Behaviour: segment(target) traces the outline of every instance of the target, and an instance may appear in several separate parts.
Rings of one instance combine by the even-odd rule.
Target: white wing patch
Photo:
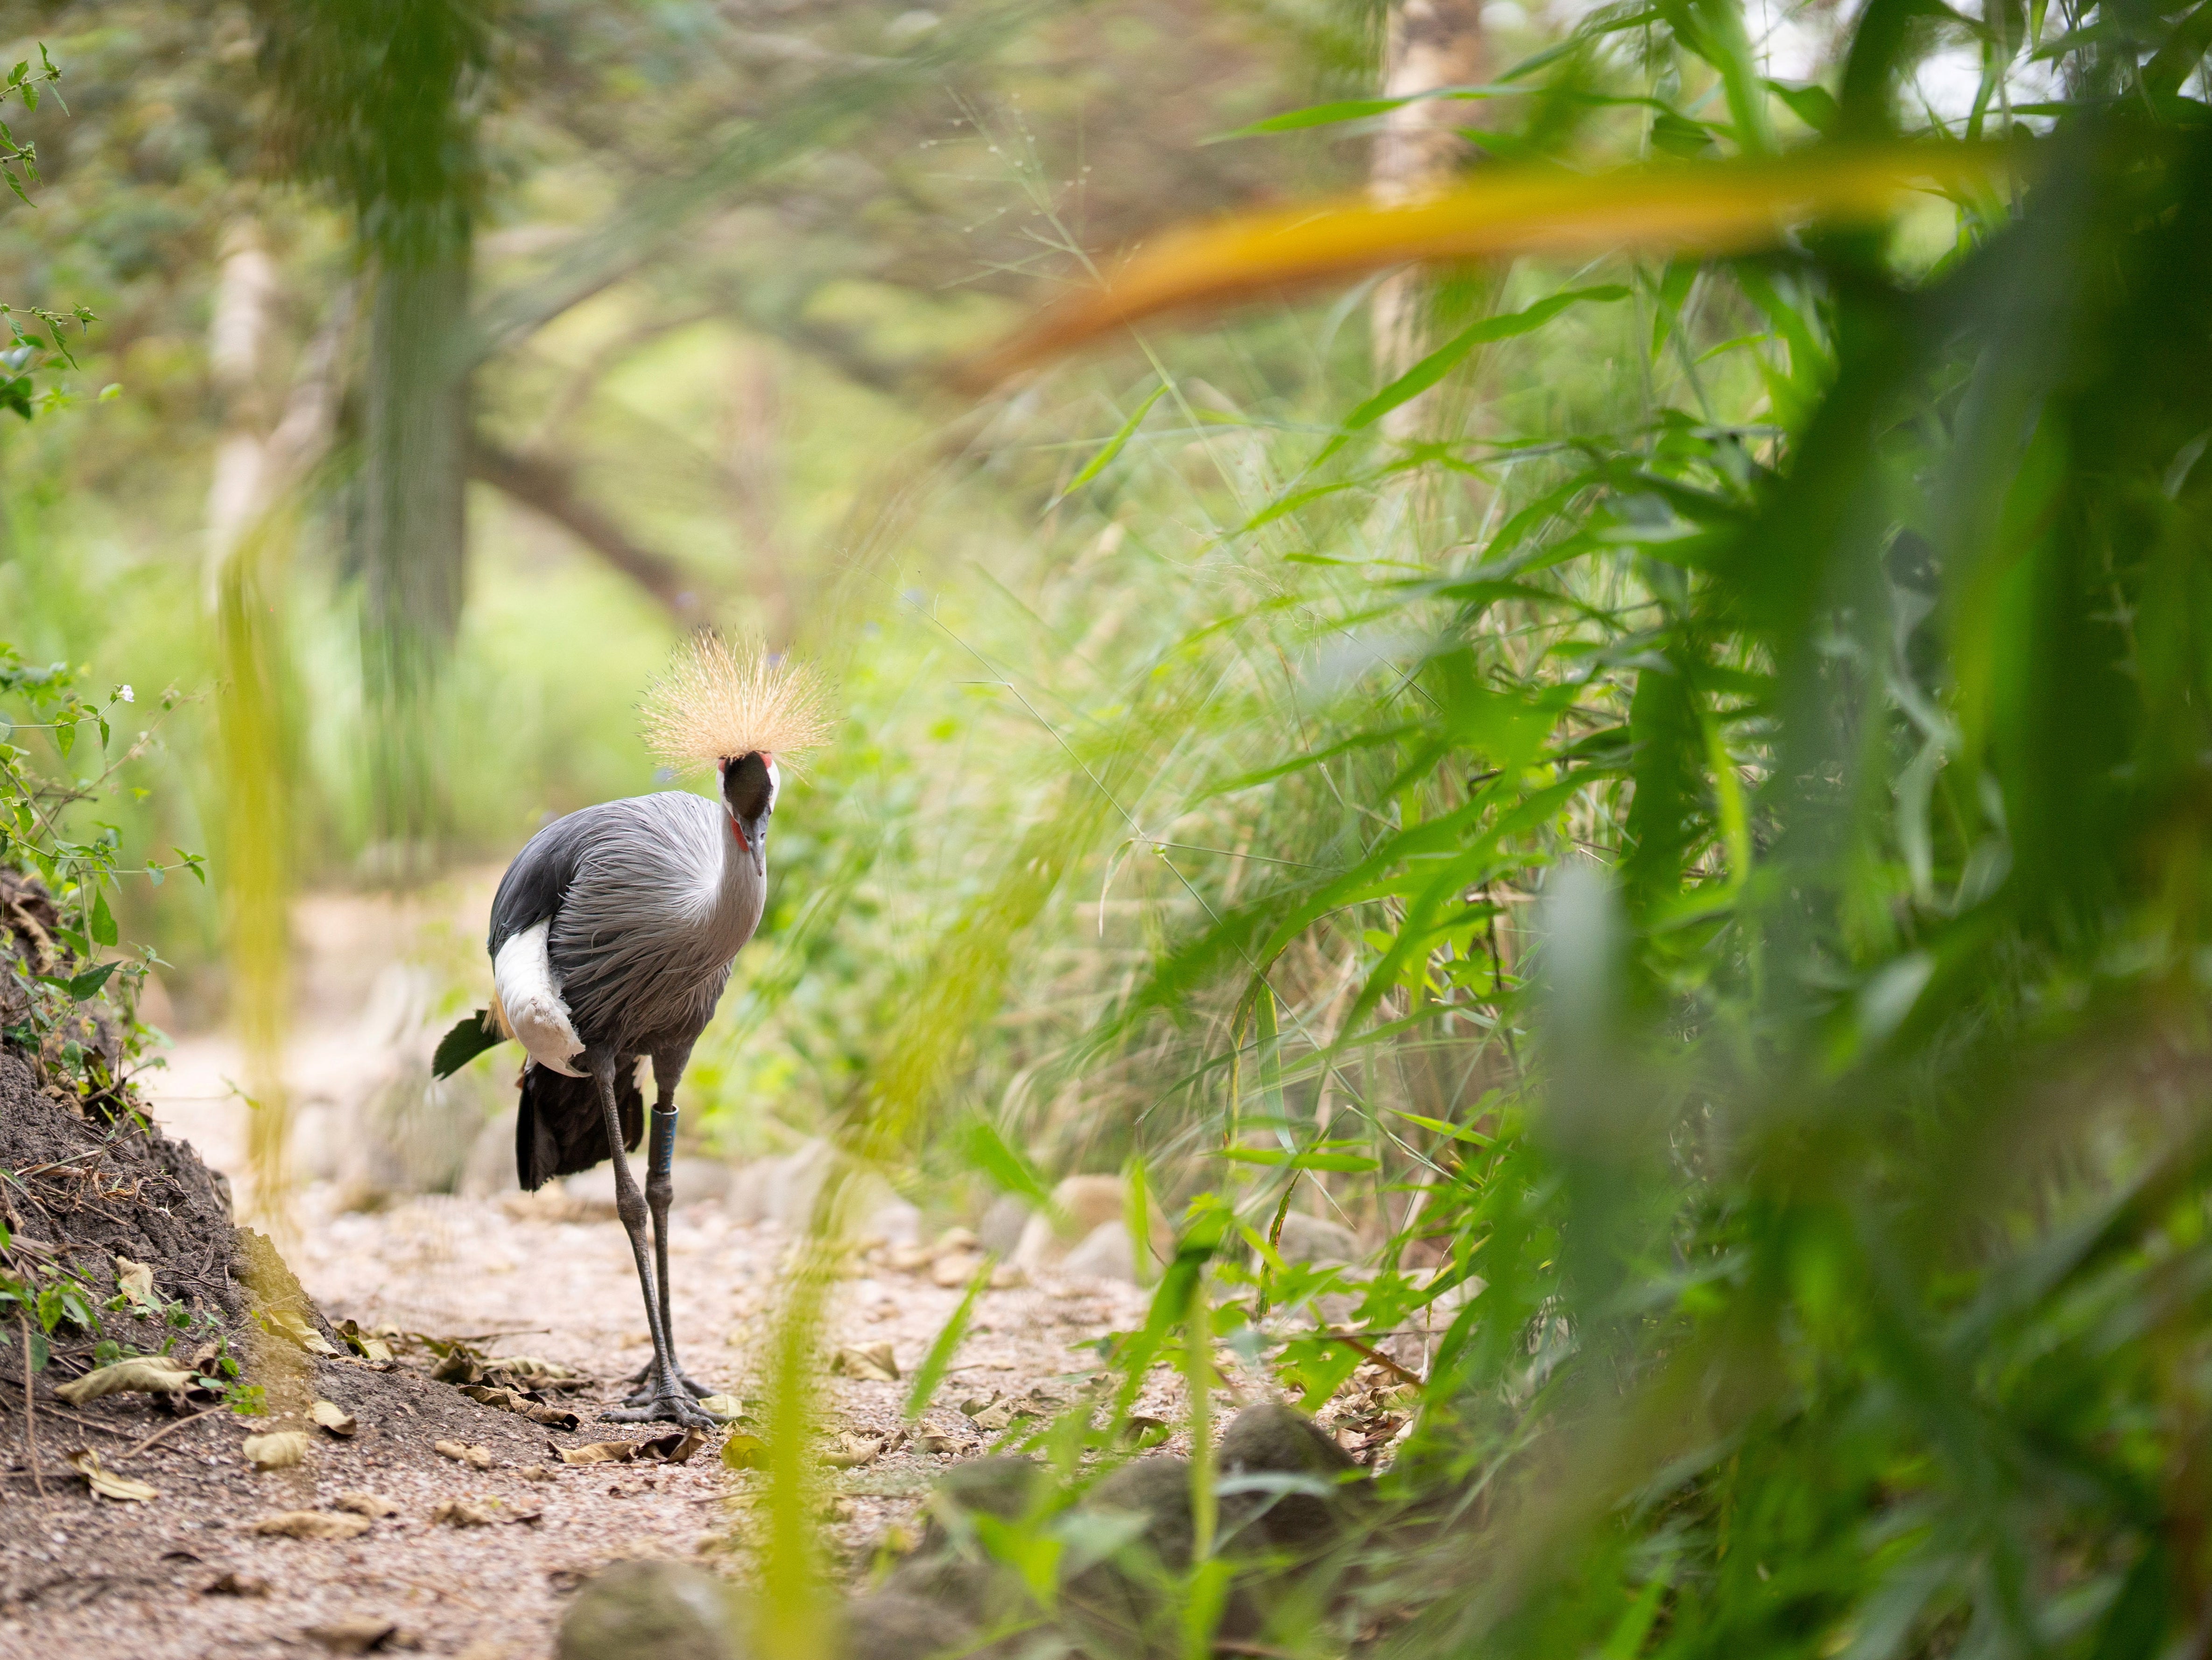
[[[568,1062],[585,1047],[575,1033],[568,1009],[552,977],[548,949],[550,919],[510,937],[500,950],[494,964],[495,991],[507,1025],[534,1061],[558,1073],[573,1077],[585,1076]]]

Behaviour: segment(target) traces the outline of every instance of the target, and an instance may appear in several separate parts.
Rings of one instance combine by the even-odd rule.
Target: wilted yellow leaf
[[[341,1493],[332,1502],[336,1508],[370,1517],[380,1517],[398,1514],[399,1507],[394,1501],[380,1494],[357,1490]]]
[[[865,1380],[896,1382],[900,1376],[892,1344],[886,1341],[839,1348],[833,1357],[831,1370],[836,1373]]]
[[[117,1501],[149,1502],[159,1496],[157,1490],[144,1483],[109,1472],[102,1467],[97,1452],[88,1449],[81,1449],[66,1454],[64,1462],[86,1479],[93,1493]]]
[[[707,1432],[696,1429],[686,1429],[653,1436],[636,1444],[635,1453],[637,1458],[644,1461],[675,1463],[685,1462],[708,1440]]]
[[[616,1462],[628,1462],[635,1456],[636,1450],[635,1444],[625,1442],[605,1442],[560,1450],[560,1456],[564,1463],[582,1466]]]
[[[727,1468],[733,1469],[752,1469],[766,1468],[769,1450],[766,1442],[757,1436],[738,1431],[727,1437],[722,1445],[721,1460]]]
[[[297,1311],[290,1309],[276,1308],[262,1310],[258,1316],[266,1328],[311,1353],[336,1357],[339,1352]]]
[[[310,1511],[295,1511],[273,1513],[261,1517],[252,1523],[250,1531],[257,1535],[307,1540],[343,1540],[356,1537],[368,1530],[371,1523],[365,1516]]]
[[[246,1459],[258,1470],[267,1471],[297,1465],[304,1460],[309,1445],[309,1437],[304,1431],[281,1431],[246,1438],[241,1448]]]
[[[114,1259],[118,1292],[142,1307],[156,1308],[153,1283],[153,1271],[149,1266],[118,1255]]]
[[[1177,308],[1223,305],[1418,262],[1462,262],[1534,254],[1583,257],[1620,247],[1658,247],[1711,255],[1747,252],[1774,245],[1790,225],[1814,219],[1878,219],[1912,189],[1986,180],[2008,168],[2013,153],[1999,144],[1815,148],[1791,156],[1658,164],[1587,176],[1553,167],[1486,167],[1450,192],[1387,205],[1364,196],[1337,198],[1168,231],[1121,265],[1101,289],[1054,303],[977,366],[978,378],[990,381],[1115,328]]]
[[[195,1374],[167,1357],[131,1357],[94,1370],[71,1382],[55,1387],[55,1396],[72,1405],[80,1405],[111,1394],[121,1392],[171,1393],[189,1388]]]

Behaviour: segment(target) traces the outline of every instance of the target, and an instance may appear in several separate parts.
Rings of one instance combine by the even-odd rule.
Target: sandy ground
[[[33,1660],[114,1652],[154,1660],[343,1652],[352,1629],[397,1624],[396,1644],[474,1660],[536,1660],[549,1654],[566,1595],[592,1570],[625,1555],[672,1554],[743,1574],[751,1474],[725,1472],[711,1446],[681,1466],[567,1468],[553,1449],[647,1432],[595,1421],[590,1397],[577,1432],[555,1435],[417,1376],[375,1377],[351,1360],[323,1362],[315,1389],[355,1408],[362,1426],[349,1443],[319,1436],[304,1468],[257,1475],[240,1451],[247,1427],[217,1412],[141,1450],[136,1444],[167,1423],[135,1396],[88,1405],[76,1423],[44,1419],[47,1498],[12,1478],[0,1507],[0,1657]],[[637,1286],[619,1224],[525,1201],[420,1197],[373,1213],[341,1213],[327,1183],[303,1194],[286,1257],[330,1316],[445,1337],[480,1337],[491,1353],[536,1354],[611,1380],[648,1353]],[[947,1437],[950,1452],[902,1450],[831,1477],[828,1535],[851,1564],[863,1561],[886,1529],[910,1516],[934,1473],[990,1440],[957,1407],[979,1395],[1066,1395],[1096,1367],[1086,1341],[1141,1319],[1141,1294],[1125,1286],[1088,1282],[986,1292],[957,1364],[921,1427]],[[678,1212],[672,1240],[676,1326],[684,1361],[694,1375],[750,1399],[755,1355],[792,1242],[772,1224],[740,1224],[707,1202]],[[919,1362],[960,1294],[878,1262],[838,1286],[828,1344],[890,1343],[903,1372]],[[238,1180],[241,1134],[219,1053],[186,1054],[160,1086],[164,1123]],[[322,1507],[349,1489],[377,1492],[398,1507],[361,1537],[338,1542],[264,1538],[246,1529],[270,1511]],[[907,1384],[837,1377],[824,1383],[836,1431],[872,1437],[896,1427]],[[149,1505],[96,1499],[58,1462],[66,1448],[91,1444],[111,1468],[164,1491]],[[490,1467],[475,1469],[427,1450],[425,1442],[451,1433],[486,1447]],[[430,1519],[439,1504],[470,1501],[490,1523],[458,1529]]]

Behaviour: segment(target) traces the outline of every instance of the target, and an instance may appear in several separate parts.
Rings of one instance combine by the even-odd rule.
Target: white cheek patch
[[[780,789],[780,772],[775,762],[770,758],[766,763],[769,785],[768,810],[772,813]]]
[[[552,978],[549,955],[550,920],[510,937],[495,958],[495,991],[508,1025],[534,1061],[572,1078],[586,1075],[568,1063],[586,1047],[576,1035],[568,1010]]]

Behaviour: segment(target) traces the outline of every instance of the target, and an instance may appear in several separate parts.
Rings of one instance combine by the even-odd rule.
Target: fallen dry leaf
[[[356,1490],[340,1493],[332,1502],[336,1508],[370,1517],[383,1517],[398,1514],[400,1507],[396,1502],[382,1495],[365,1491]]]
[[[951,1436],[938,1432],[926,1432],[915,1438],[915,1445],[920,1452],[933,1455],[950,1455],[957,1452],[958,1444]]]
[[[721,1461],[728,1468],[743,1470],[766,1468],[769,1450],[766,1442],[757,1436],[738,1431],[727,1437],[721,1446]]]
[[[258,1470],[267,1471],[298,1465],[304,1461],[311,1441],[305,1431],[281,1431],[246,1438],[241,1448],[246,1457]]]
[[[479,1469],[490,1468],[493,1460],[488,1450],[481,1445],[463,1444],[453,1441],[440,1439],[434,1442],[434,1450],[441,1455]]]
[[[297,1311],[290,1309],[265,1309],[258,1312],[264,1327],[311,1353],[337,1357],[338,1351]]]
[[[635,1444],[626,1442],[602,1442],[574,1448],[559,1450],[559,1455],[563,1462],[574,1466],[586,1466],[609,1462],[628,1462],[635,1456],[637,1450]]]
[[[996,1403],[1000,1397],[994,1389],[967,1399],[959,1403],[958,1410],[966,1416],[973,1420]]]
[[[839,1450],[826,1455],[823,1461],[830,1467],[838,1468],[860,1468],[874,1462],[888,1448],[888,1438],[869,1438],[848,1432],[839,1434]]]
[[[54,1389],[55,1396],[72,1405],[79,1405],[118,1392],[173,1393],[191,1387],[195,1375],[167,1357],[131,1357],[99,1368]]]
[[[487,1371],[502,1371],[538,1389],[568,1389],[586,1387],[593,1381],[591,1376],[574,1368],[538,1356],[520,1355],[489,1358],[483,1363]]]
[[[363,1331],[353,1319],[338,1322],[336,1328],[341,1338],[364,1359],[378,1364],[391,1363],[394,1358],[392,1349],[383,1338],[373,1333]]]
[[[744,1414],[744,1402],[737,1395],[730,1394],[718,1394],[702,1398],[697,1403],[703,1412],[722,1422],[734,1422]]]
[[[531,1464],[521,1467],[515,1472],[520,1478],[534,1482],[549,1482],[554,1480],[554,1473],[544,1466],[537,1464]]]
[[[832,1359],[832,1372],[867,1381],[897,1382],[901,1375],[891,1343],[884,1342],[840,1347]]]
[[[635,1444],[635,1456],[641,1460],[666,1463],[684,1463],[708,1440],[706,1432],[695,1428],[666,1433],[649,1438]]]
[[[362,1654],[395,1645],[398,1630],[396,1621],[374,1617],[340,1620],[307,1628],[306,1634],[335,1652],[344,1654]]]
[[[266,1596],[270,1590],[269,1581],[253,1575],[229,1570],[204,1587],[202,1594],[248,1597]]]
[[[86,1448],[67,1453],[64,1462],[86,1479],[93,1493],[117,1501],[149,1502],[160,1496],[156,1489],[144,1483],[105,1470],[96,1451]]]
[[[117,1272],[117,1290],[139,1306],[155,1307],[152,1267],[118,1255],[113,1260]]]
[[[431,1511],[429,1519],[434,1524],[460,1528],[490,1526],[495,1519],[486,1509],[463,1500],[449,1500],[440,1503]]]
[[[1027,1275],[1024,1269],[1014,1264],[1001,1263],[994,1267],[990,1276],[989,1284],[991,1289],[1006,1289],[1023,1287],[1029,1283]]]
[[[509,1389],[477,1384],[461,1385],[458,1392],[481,1403],[520,1415],[547,1426],[567,1430],[575,1429],[580,1421],[577,1413],[529,1401],[526,1396]]]
[[[365,1516],[314,1511],[294,1511],[272,1513],[260,1517],[251,1525],[250,1531],[258,1535],[307,1540],[351,1540],[368,1531],[372,1523]]]
[[[905,1272],[915,1272],[928,1268],[937,1253],[931,1247],[921,1245],[911,1245],[895,1248],[888,1255],[888,1264],[895,1269]]]
[[[350,1438],[357,1432],[358,1423],[356,1417],[334,1403],[326,1400],[318,1399],[313,1404],[310,1414],[316,1424],[336,1437],[345,1438]]]

